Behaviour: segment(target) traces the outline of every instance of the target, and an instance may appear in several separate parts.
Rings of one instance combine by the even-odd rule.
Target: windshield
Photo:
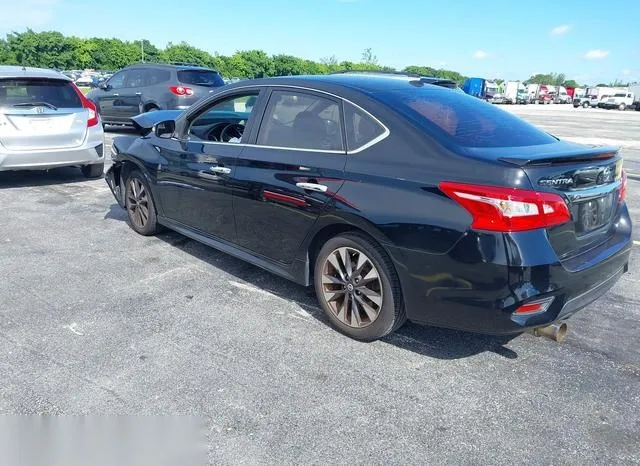
[[[23,78],[18,79],[4,79],[0,80],[0,107],[8,107],[19,106],[23,107],[33,104],[42,105],[47,104],[56,108],[82,108],[82,103],[77,93],[69,81],[57,79],[45,79],[39,78],[35,79]]]
[[[375,95],[382,101],[416,123],[428,133],[445,143],[466,147],[512,147],[538,145],[556,142],[555,138],[521,119],[493,105],[470,96],[430,86],[409,90],[398,90]]]
[[[224,85],[224,82],[219,73],[211,70],[182,70],[177,72],[178,79],[181,83],[195,85],[214,87],[219,87]]]

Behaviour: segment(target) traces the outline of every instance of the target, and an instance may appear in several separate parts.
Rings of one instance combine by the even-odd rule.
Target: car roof
[[[254,85],[272,85],[299,86],[331,92],[341,88],[346,88],[368,94],[374,94],[382,92],[414,88],[416,85],[442,89],[443,87],[432,84],[434,79],[439,82],[454,82],[446,79],[421,77],[378,74],[352,73],[342,73],[340,74],[318,75],[306,75],[268,78],[255,79],[227,85],[229,87],[244,87]]]
[[[206,67],[195,64],[179,63],[152,63],[147,62],[143,63],[138,63],[129,65],[123,69],[136,68],[161,68],[166,69],[189,70],[196,70],[217,71],[211,68]]]
[[[49,69],[28,67],[0,65],[0,78],[43,78],[67,80],[70,81],[71,79],[59,72]]]

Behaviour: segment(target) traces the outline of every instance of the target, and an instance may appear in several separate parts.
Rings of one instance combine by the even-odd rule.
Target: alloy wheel
[[[373,263],[363,252],[351,247],[340,247],[331,252],[325,260],[322,270],[322,290],[323,296],[331,311],[339,321],[351,327],[362,328],[371,325],[379,316],[383,302],[383,289],[380,275]]]
[[[137,228],[142,229],[146,226],[149,218],[149,201],[147,192],[143,184],[139,179],[135,177],[129,180],[129,188],[127,194],[127,205],[129,216],[131,220]]]

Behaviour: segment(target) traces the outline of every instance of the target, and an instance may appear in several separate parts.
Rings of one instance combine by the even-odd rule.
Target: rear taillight
[[[94,103],[87,99],[80,89],[74,84],[76,83],[71,83],[75,90],[82,103],[82,106],[88,110],[88,114],[87,127],[91,127],[97,125],[99,121],[97,109]]]
[[[473,216],[472,229],[504,232],[523,231],[549,227],[565,223],[571,220],[571,215],[563,198],[557,194],[510,188],[449,182],[442,182],[438,186],[446,195],[457,202]]]
[[[623,203],[626,197],[627,187],[628,179],[627,181],[627,176],[626,172],[622,169],[621,180],[621,185],[619,193],[619,203]]]
[[[194,94],[193,89],[189,88],[190,87],[178,86],[170,86],[169,88],[172,93],[179,96],[190,96]]]

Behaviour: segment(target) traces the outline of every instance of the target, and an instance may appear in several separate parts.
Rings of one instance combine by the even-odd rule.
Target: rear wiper
[[[23,103],[19,103],[11,105],[14,107],[25,107],[29,108],[38,107],[45,107],[49,108],[53,110],[58,110],[58,108],[52,104],[51,104],[47,102],[25,102]]]

